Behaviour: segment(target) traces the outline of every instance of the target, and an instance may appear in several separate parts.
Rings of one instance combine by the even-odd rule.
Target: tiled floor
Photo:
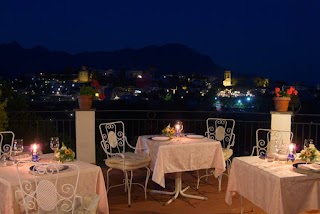
[[[110,190],[108,195],[110,214],[120,214],[124,213],[135,214],[201,214],[215,214],[240,213],[240,198],[238,194],[233,197],[233,203],[230,207],[225,201],[225,193],[227,185],[227,177],[223,176],[222,189],[221,193],[218,190],[218,180],[213,177],[209,177],[208,183],[201,182],[199,189],[196,190],[196,172],[185,172],[182,176],[184,186],[190,186],[190,188],[185,192],[189,194],[202,195],[208,197],[208,200],[200,200],[187,198],[180,196],[169,205],[164,206],[164,203],[171,198],[171,196],[152,193],[147,193],[147,200],[144,200],[144,194],[142,189],[136,185],[132,187],[132,203],[131,207],[128,207],[127,202],[127,193],[124,192],[124,186],[113,188]],[[262,210],[246,200],[244,200],[244,213],[261,214],[266,214]],[[111,173],[110,180],[111,184],[122,182],[122,173],[116,170],[112,170]],[[171,190],[174,186],[174,178],[173,174],[168,174],[166,177],[166,182],[167,190]],[[143,182],[144,171],[140,171],[135,174],[136,182]],[[148,189],[159,189],[159,186],[154,183],[150,178],[148,185]],[[105,175],[105,181],[106,179],[106,168],[102,168]]]

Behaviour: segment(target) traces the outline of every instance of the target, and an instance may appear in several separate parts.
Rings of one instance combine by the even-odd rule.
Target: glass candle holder
[[[175,124],[174,129],[175,127],[175,135],[177,136],[181,136],[181,133],[183,129],[183,125],[181,121],[177,121]]]
[[[33,144],[32,149],[32,162],[38,162],[39,160],[38,152],[38,148],[37,144]]]

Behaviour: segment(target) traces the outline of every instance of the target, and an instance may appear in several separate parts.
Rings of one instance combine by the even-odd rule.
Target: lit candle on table
[[[37,150],[37,144],[34,143],[32,146],[32,161],[35,162],[39,161]]]
[[[179,132],[180,128],[180,126],[181,125],[177,124],[175,126],[176,131]]]
[[[289,151],[292,155],[294,147],[294,146],[295,145],[291,144],[289,146]]]
[[[35,144],[33,144],[32,148],[33,148],[32,152],[33,150],[33,153],[37,153],[37,145]]]
[[[292,163],[295,159],[294,154],[295,147],[293,143],[290,143],[289,146],[289,148],[288,161],[292,161]]]

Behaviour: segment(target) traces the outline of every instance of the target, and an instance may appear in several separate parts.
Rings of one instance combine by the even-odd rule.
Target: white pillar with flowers
[[[289,131],[284,133],[283,134],[283,143],[288,144],[290,144],[291,121],[293,113],[292,111],[288,111],[289,101],[290,103],[291,97],[292,96],[296,96],[298,95],[298,91],[292,86],[290,86],[290,87],[286,89],[282,88],[282,90],[278,87],[275,88],[275,97],[273,98],[275,105],[275,110],[277,111],[272,111],[270,112],[271,116],[271,130],[272,130]],[[285,111],[283,107],[278,108],[280,109],[279,111],[277,107],[280,105],[275,103],[278,102],[278,99],[286,99],[288,103],[286,104],[287,106]]]

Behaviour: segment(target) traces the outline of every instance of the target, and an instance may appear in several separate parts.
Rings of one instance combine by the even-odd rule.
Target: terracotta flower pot
[[[275,97],[273,98],[275,109],[276,111],[280,112],[284,112],[288,111],[289,103],[291,99],[290,97]]]
[[[92,107],[92,102],[93,96],[87,95],[79,95],[78,97],[79,109],[82,110],[90,110]]]

